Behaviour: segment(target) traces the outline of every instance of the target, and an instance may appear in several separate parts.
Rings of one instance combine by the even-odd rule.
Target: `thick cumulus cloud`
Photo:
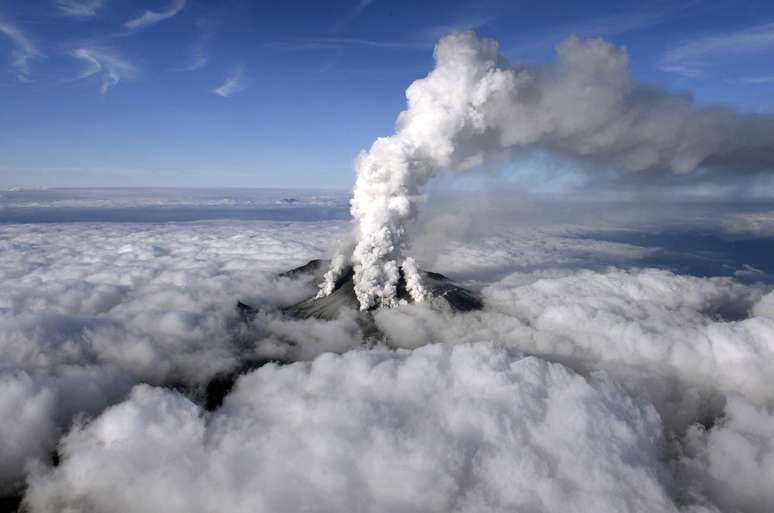
[[[62,442],[63,461],[58,468],[36,473],[25,501],[32,512],[77,511],[252,511],[491,511],[514,510],[555,511],[679,511],[668,495],[669,477],[657,457],[661,435],[658,415],[652,407],[629,396],[601,375],[587,380],[566,368],[492,344],[483,343],[461,346],[428,346],[412,352],[380,350],[354,351],[341,356],[325,355],[310,363],[264,367],[241,378],[221,410],[206,418],[193,403],[173,392],[142,386],[135,388],[127,402],[109,409],[91,424],[74,430]]]
[[[309,293],[309,284],[276,278],[276,274],[324,252],[328,241],[341,233],[342,225],[322,222],[311,227],[295,224],[204,223],[184,225],[140,225],[80,224],[63,227],[49,225],[5,227],[0,235],[3,288],[0,295],[0,353],[3,363],[21,368],[40,368],[61,364],[90,362],[115,366],[144,381],[156,383],[173,380],[185,383],[198,383],[238,361],[231,343],[236,300],[243,300],[255,305],[286,304],[300,299]]]
[[[696,107],[689,95],[672,93],[634,79],[630,71],[627,52],[599,39],[583,40],[571,37],[557,45],[557,62],[546,66],[509,64],[498,53],[498,43],[467,32],[445,36],[435,48],[435,67],[428,76],[413,83],[406,92],[408,107],[398,118],[394,135],[377,139],[356,161],[357,177],[351,211],[357,222],[357,244],[351,257],[355,265],[355,288],[362,309],[395,303],[407,221],[415,216],[421,187],[441,169],[470,169],[503,152],[531,148],[542,148],[624,171],[663,170],[684,174],[700,166],[721,166],[735,172],[774,167],[774,116],[740,114],[723,107]]]
[[[323,253],[329,239],[339,235],[344,226],[332,222],[307,225],[280,223],[205,223],[180,225],[75,224],[71,225],[9,225],[0,229],[0,395],[0,496],[17,491],[31,462],[49,461],[57,441],[78,414],[93,415],[123,398],[133,383],[142,382],[182,386],[192,390],[205,384],[214,374],[240,366],[241,361],[279,354],[271,349],[271,341],[281,336],[285,350],[292,345],[292,336],[303,339],[317,326],[303,325],[285,337],[280,331],[289,329],[267,314],[266,328],[249,339],[241,340],[235,305],[240,299],[257,306],[289,304],[309,294],[315,285],[276,277],[276,273]],[[340,333],[330,327],[315,337],[320,351],[338,349],[325,335],[338,342]]]
[[[61,366],[54,373],[32,372],[16,369],[0,370],[0,416],[3,420],[0,427],[0,496],[17,493],[23,484],[24,473],[29,465],[48,461],[59,437],[64,433],[76,415],[94,415],[100,412],[107,406],[123,399],[131,387],[132,381],[121,373],[107,368],[76,366]]]
[[[563,507],[599,511],[767,511],[772,431],[767,427],[774,403],[774,294],[764,285],[745,285],[730,277],[693,277],[640,266],[658,249],[597,239],[601,225],[492,222],[486,231],[478,227],[487,220],[471,218],[467,228],[454,220],[428,220],[430,232],[446,231],[443,240],[420,236],[414,239],[420,267],[444,272],[483,295],[483,311],[452,315],[426,303],[375,311],[375,323],[400,350],[347,350],[363,345],[363,332],[354,311],[333,321],[287,319],[275,308],[315,294],[312,280],[280,278],[277,273],[323,254],[329,241],[349,231],[346,223],[244,223],[13,225],[0,226],[0,359],[0,417],[10,420],[0,424],[0,494],[18,493],[26,482],[31,511],[277,510],[510,510],[556,511]],[[253,359],[306,360],[289,366],[268,365],[241,378],[218,410],[203,412],[199,388],[211,378]],[[238,298],[261,310],[248,328],[237,322],[233,306]],[[52,453],[58,450],[61,464],[53,468]]]
[[[773,292],[766,295],[758,302],[754,305],[753,311],[754,315],[764,317],[774,318],[774,292]]]
[[[719,424],[708,430],[698,425],[693,427],[686,436],[685,449],[686,453],[680,462],[686,475],[693,479],[686,483],[686,494],[705,494],[726,511],[742,511],[760,513],[770,512],[774,502],[774,489],[770,486],[774,479],[774,415],[770,409],[757,407],[740,397],[730,397],[726,406],[725,415]]]
[[[749,317],[748,311],[762,312],[769,299],[760,300],[760,289],[741,285],[728,278],[694,278],[657,270],[610,270],[606,272],[578,271],[546,271],[512,274],[482,289],[485,310],[462,315],[449,315],[437,312],[430,304],[381,310],[375,314],[376,322],[391,338],[404,347],[416,347],[431,341],[452,343],[488,339],[507,342],[525,352],[561,362],[581,372],[604,369],[635,392],[655,403],[670,429],[681,430],[694,421],[713,417],[722,411],[724,393],[742,394],[760,405],[770,404],[774,398],[769,385],[774,377],[774,319],[763,316]]]

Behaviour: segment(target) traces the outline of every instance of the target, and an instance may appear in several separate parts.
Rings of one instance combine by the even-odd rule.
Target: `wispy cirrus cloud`
[[[194,71],[202,68],[208,64],[209,60],[209,55],[208,48],[211,40],[215,32],[215,28],[212,23],[205,19],[200,19],[195,23],[199,31],[199,35],[193,48],[189,61],[173,71]]]
[[[334,33],[338,33],[354,20],[359,17],[368,6],[372,4],[376,0],[359,0],[351,10],[340,20],[332,27],[331,32]]]
[[[56,0],[56,6],[62,15],[77,19],[84,19],[91,18],[97,15],[104,5],[104,0]]]
[[[429,43],[404,42],[394,41],[384,41],[355,38],[339,37],[317,36],[312,36],[308,37],[292,37],[270,43],[269,46],[287,50],[328,50],[368,48],[379,49],[422,49],[433,46]]]
[[[247,86],[247,80],[244,72],[244,68],[240,66],[233,70],[226,78],[223,84],[211,91],[215,94],[225,98],[229,97],[238,92],[244,90]]]
[[[658,66],[663,71],[675,73],[688,77],[697,77],[702,75],[715,59],[726,57],[732,57],[756,55],[774,48],[774,22],[724,34],[703,37],[672,49],[664,53],[659,60]]]
[[[185,8],[186,4],[186,0],[172,0],[172,1],[167,8],[161,11],[156,11],[146,10],[143,14],[138,17],[125,22],[124,26],[128,29],[135,30],[146,28],[154,25],[160,22],[173,17]]]
[[[691,8],[697,4],[697,0],[687,0],[681,3],[653,4],[645,3],[635,8],[618,10],[602,16],[590,16],[573,20],[567,23],[552,25],[551,27],[537,26],[534,31],[521,34],[511,40],[502,42],[507,55],[523,55],[540,49],[553,47],[559,41],[571,34],[581,37],[610,37],[649,29],[663,23],[687,16]]]
[[[26,82],[30,82],[30,61],[33,59],[42,55],[38,49],[36,44],[29,38],[16,26],[6,21],[0,20],[0,35],[4,36],[12,42],[11,58],[12,64],[16,71],[16,76],[19,81]]]
[[[179,71],[194,71],[202,68],[207,65],[209,61],[209,57],[205,50],[204,45],[198,45],[194,47],[194,48],[190,62],[186,65],[179,69]]]
[[[108,92],[110,88],[116,85],[123,80],[132,79],[138,74],[139,70],[135,65],[111,50],[97,47],[81,47],[72,52],[73,57],[80,60],[85,63],[86,67],[77,78],[77,80],[86,79],[92,77],[99,77],[100,81],[100,94],[104,95]]]

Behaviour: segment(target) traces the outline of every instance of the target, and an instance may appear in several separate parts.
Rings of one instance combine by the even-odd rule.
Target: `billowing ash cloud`
[[[135,388],[127,402],[112,408],[86,427],[75,429],[61,441],[64,458],[59,467],[34,475],[26,500],[32,511],[165,511],[169,512],[244,511],[278,511],[465,512],[530,510],[556,512],[575,511],[680,511],[668,495],[669,478],[656,454],[661,438],[659,418],[652,406],[632,398],[602,376],[586,380],[564,367],[491,344],[482,343],[455,347],[436,345],[413,351],[352,351],[340,356],[326,355],[310,363],[265,367],[241,379],[221,410],[205,418],[195,405],[175,392],[143,386]]]
[[[719,166],[733,172],[774,167],[774,116],[743,114],[718,106],[697,106],[687,94],[673,93],[631,77],[627,52],[599,39],[581,40],[572,36],[556,46],[557,61],[550,65],[510,65],[498,53],[498,44],[465,31],[444,37],[435,48],[436,66],[428,76],[413,83],[406,92],[409,107],[397,118],[395,135],[377,139],[369,150],[362,152],[356,160],[357,178],[351,210],[358,224],[357,243],[352,256],[355,267],[356,293],[363,309],[378,305],[395,306],[407,221],[415,215],[421,187],[440,170],[469,170],[496,156],[521,149],[541,148],[626,172],[664,169],[683,174],[702,166]]]

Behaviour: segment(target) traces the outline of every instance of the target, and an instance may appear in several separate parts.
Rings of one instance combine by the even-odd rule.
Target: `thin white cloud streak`
[[[355,12],[359,14],[360,13],[366,8],[374,2],[374,0],[360,0],[355,9]]]
[[[175,16],[185,8],[186,4],[186,0],[173,0],[167,9],[160,11],[155,11],[147,10],[140,16],[131,20],[127,21],[124,25],[127,29],[134,30],[150,27],[160,22]]]
[[[741,79],[741,82],[748,84],[756,84],[754,85],[763,84],[774,83],[774,74],[769,76],[755,76],[745,77]]]
[[[215,31],[211,23],[204,19],[199,19],[196,24],[200,34],[193,49],[190,61],[186,64],[174,71],[195,71],[207,65],[209,61],[208,47]]]
[[[202,68],[207,65],[209,61],[209,57],[204,53],[203,49],[197,47],[194,51],[192,60],[188,65],[181,69],[181,71],[195,71]]]
[[[713,59],[724,57],[752,55],[774,48],[774,22],[762,25],[726,34],[703,37],[665,52],[659,60],[659,68],[664,71],[675,73],[688,77],[700,77],[712,63]]]
[[[133,64],[122,57],[109,50],[103,48],[87,47],[81,47],[72,52],[72,56],[84,62],[87,66],[77,78],[79,80],[94,77],[99,77],[101,82],[100,89],[100,94],[105,95],[111,87],[115,86],[123,80],[134,78],[138,72],[138,68]]]
[[[514,44],[505,45],[505,53],[509,55],[519,55],[538,49],[553,46],[557,40],[564,39],[569,33],[581,37],[608,37],[641,30],[661,24],[684,15],[686,11],[697,2],[692,1],[676,5],[671,5],[667,7],[655,8],[651,6],[624,11],[601,17],[595,17],[552,27],[547,31],[544,26],[531,33],[527,33],[525,37]]]
[[[225,98],[229,97],[238,92],[243,90],[246,86],[244,72],[243,68],[239,67],[229,74],[222,85],[216,88],[212,92],[215,94]]]
[[[365,9],[375,1],[373,0],[360,0],[354,8],[344,17],[339,21],[335,23],[331,30],[332,33],[339,33],[342,29],[348,25],[353,21],[360,16]]]
[[[11,53],[12,64],[16,70],[16,75],[17,79],[23,82],[29,82],[30,68],[29,61],[41,55],[35,43],[30,39],[16,26],[6,21],[0,21],[0,33],[10,40],[13,46]]]
[[[340,49],[377,48],[378,49],[422,49],[432,46],[428,43],[419,43],[388,41],[379,41],[366,39],[339,37],[313,36],[315,37],[295,37],[276,42],[270,44],[270,46],[288,50],[317,50]]]
[[[84,19],[91,18],[97,15],[104,5],[104,0],[57,0],[56,5],[62,15],[78,19]]]

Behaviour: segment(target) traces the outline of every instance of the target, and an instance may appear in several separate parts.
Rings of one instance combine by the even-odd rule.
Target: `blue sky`
[[[666,1],[638,2],[454,1],[449,2],[366,0],[262,2],[245,0],[17,0],[0,1],[0,187],[129,186],[349,187],[353,181],[352,158],[376,137],[391,134],[396,115],[404,106],[404,88],[431,69],[433,43],[450,30],[470,29],[501,42],[501,52],[512,61],[551,61],[554,44],[570,34],[602,37],[629,49],[634,76],[693,93],[699,103],[726,103],[745,111],[774,112],[774,1]]]

